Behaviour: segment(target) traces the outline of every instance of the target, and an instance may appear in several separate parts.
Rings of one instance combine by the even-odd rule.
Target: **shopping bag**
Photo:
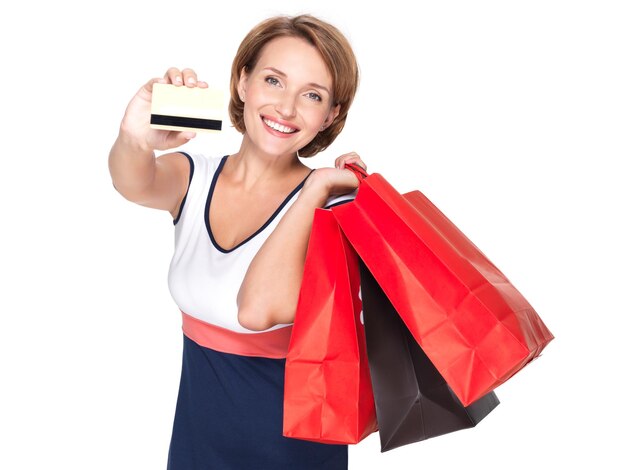
[[[362,180],[355,201],[332,209],[343,232],[380,285],[414,337],[465,407],[507,380],[540,354],[553,337],[531,305],[511,283],[464,234],[418,190],[401,196],[380,174],[373,174]]]
[[[498,405],[499,401],[494,392],[488,393],[467,407],[464,407],[415,340],[380,287],[367,268],[361,263],[361,284],[367,351],[376,407],[381,447],[382,452],[404,445],[475,426]]]
[[[365,346],[365,335],[361,317],[361,302],[359,296],[359,269],[357,256],[341,232],[330,210],[318,209],[315,214],[306,257],[302,285],[286,361],[283,436],[326,443],[355,444],[377,429],[374,401]]]

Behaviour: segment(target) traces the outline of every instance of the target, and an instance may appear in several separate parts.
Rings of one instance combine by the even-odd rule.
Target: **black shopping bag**
[[[463,406],[415,340],[366,266],[361,262],[361,284],[367,351],[375,401],[382,452],[405,445],[459,430],[474,427],[500,403],[492,391],[467,407]]]

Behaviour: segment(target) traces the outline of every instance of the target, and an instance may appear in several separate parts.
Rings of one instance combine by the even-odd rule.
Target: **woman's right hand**
[[[153,83],[168,83],[176,86],[199,87],[204,88],[208,87],[207,83],[198,80],[194,70],[188,68],[181,70],[173,67],[168,69],[163,78],[153,78],[140,88],[128,105],[120,127],[120,133],[133,144],[146,151],[165,150],[183,145],[195,136],[195,132],[183,131],[185,132],[155,129],[151,128],[150,121]]]

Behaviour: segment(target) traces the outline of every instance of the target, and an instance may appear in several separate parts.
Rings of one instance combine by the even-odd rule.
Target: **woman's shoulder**
[[[202,153],[195,152],[181,151],[176,152],[181,154],[187,158],[191,163],[197,166],[201,165],[212,166],[217,166],[220,164],[221,160],[225,158],[225,156],[208,156]]]
[[[209,177],[215,173],[222,163],[226,156],[208,156],[204,154],[195,152],[179,151],[179,153],[186,157],[188,159],[190,167],[190,181],[192,181],[195,174],[204,178]]]
[[[225,158],[224,156],[207,156],[201,153],[182,151],[177,151],[189,161],[189,175],[187,189],[182,201],[177,215],[173,221],[176,226],[183,215],[183,208],[191,205],[193,210],[197,210],[193,207],[204,207],[205,202],[216,172]]]

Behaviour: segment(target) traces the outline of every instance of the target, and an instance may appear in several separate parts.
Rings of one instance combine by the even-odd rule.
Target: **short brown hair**
[[[310,15],[301,15],[293,17],[278,16],[267,19],[253,28],[243,40],[233,61],[231,70],[229,114],[235,128],[242,133],[246,131],[243,115],[244,102],[239,98],[238,87],[242,70],[251,71],[256,65],[263,47],[271,40],[282,37],[292,37],[303,38],[316,48],[320,54],[332,77],[333,106],[340,105],[340,110],[334,121],[325,129],[317,134],[313,140],[299,151],[300,157],[310,157],[325,149],[332,143],[342,130],[358,87],[359,75],[358,65],[353,51],[347,39],[336,27]]]

